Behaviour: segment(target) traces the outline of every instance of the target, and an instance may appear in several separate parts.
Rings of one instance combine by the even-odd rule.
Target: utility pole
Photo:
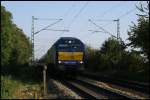
[[[109,32],[103,28],[99,26],[90,19],[89,20],[91,23],[98,27],[102,30],[103,30],[104,33],[110,33],[108,34],[116,38],[117,38],[118,42],[120,38],[120,19],[119,18],[115,20],[95,20],[98,21],[108,21],[106,22],[111,21],[116,21],[117,23],[117,37],[113,35]],[[96,32],[100,32],[102,31],[98,31],[94,30],[96,31],[92,30],[88,30],[91,31]]]
[[[107,33],[113,37],[115,37],[118,41],[119,43],[123,42],[122,41],[120,37],[120,25],[119,18],[115,20],[104,20],[107,21],[116,21],[117,23],[117,37],[112,34],[106,30],[102,27],[101,27],[95,23],[91,20],[89,19],[90,22],[100,29],[105,33]],[[118,52],[118,62],[120,60],[121,56],[121,51],[120,44],[118,48],[119,49],[115,49],[118,50],[115,52]],[[95,31],[91,30],[94,32],[102,32],[100,31]],[[120,70],[120,67],[118,65],[118,70]],[[102,21],[101,19],[100,21]],[[89,31],[91,31],[90,29]]]
[[[112,37],[117,38],[115,35],[111,34],[112,33],[103,28],[104,28],[98,25],[95,23],[91,19],[89,19],[89,22],[91,22],[94,25],[103,31],[102,32],[106,33],[112,36]],[[94,31],[94,32],[100,32],[100,31]],[[91,30],[88,30],[91,31]],[[93,30],[92,31],[93,31]]]
[[[32,16],[32,24],[31,28],[32,26],[31,31],[31,47],[32,45],[31,49],[32,47],[32,51],[31,55],[32,55],[31,59],[31,63],[33,63],[34,59],[34,16]]]
[[[120,26],[119,17],[117,20],[113,20],[117,22],[117,39],[120,44],[117,51],[118,53],[118,60],[122,59],[121,58],[121,46],[120,48],[121,44],[120,31]],[[120,70],[120,66],[118,66],[118,70]]]
[[[32,52],[31,63],[32,65],[35,60],[35,56],[34,47],[34,35],[35,35],[44,30],[58,31],[62,31],[69,32],[69,30],[59,30],[47,29],[50,27],[61,21],[63,19],[46,19],[40,18],[36,18],[33,16],[32,15],[32,20],[31,33],[31,40]],[[35,29],[34,24],[34,20],[57,20],[57,21],[43,28],[36,32],[34,32],[34,27]]]
[[[116,20],[113,21],[117,21],[117,40],[121,39],[120,38],[120,24],[119,20],[120,22],[119,18]]]

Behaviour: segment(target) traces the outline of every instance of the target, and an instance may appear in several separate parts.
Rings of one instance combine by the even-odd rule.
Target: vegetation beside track
[[[136,15],[138,15],[137,24],[133,24],[128,31],[129,39],[128,37],[129,42],[128,43],[124,43],[124,41],[121,41],[112,37],[109,38],[103,43],[101,48],[99,49],[95,49],[89,46],[86,46],[86,58],[85,62],[86,66],[86,69],[95,73],[96,72],[102,73],[105,72],[108,74],[115,70],[115,73],[109,75],[112,76],[117,77],[123,79],[128,79],[133,81],[148,82],[149,82],[149,12],[149,3],[148,1],[146,5],[138,5],[137,8],[140,12],[141,13]]]
[[[32,49],[31,48],[31,43],[29,39],[30,38],[26,36],[22,29],[18,28],[18,26],[12,21],[13,17],[11,13],[8,11],[6,9],[2,4],[1,6],[1,50],[1,98],[4,99],[10,99],[15,98],[13,99],[31,98],[35,98],[37,97],[33,95],[33,91],[39,92],[39,90],[42,94],[41,87],[41,80],[42,74],[41,76],[42,71],[41,71],[40,67],[36,67],[32,66],[29,65],[30,61],[31,53]],[[23,95],[22,91],[28,91]]]
[[[40,86],[43,86],[39,83],[33,83],[31,82],[32,83],[27,82],[29,83],[23,82],[22,81],[12,78],[14,77],[8,76],[1,76],[1,99],[37,99],[42,98],[42,87]]]

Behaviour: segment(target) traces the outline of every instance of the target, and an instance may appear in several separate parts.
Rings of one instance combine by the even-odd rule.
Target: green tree
[[[12,26],[12,22],[11,18],[12,20],[12,16],[10,12],[6,11],[5,7],[1,6],[1,64],[2,66],[7,65],[10,63],[8,62],[10,57],[11,49],[12,45],[11,44],[11,40]]]
[[[29,58],[31,54],[31,44],[29,40],[21,29],[18,28],[12,21],[12,14],[8,11],[6,10],[4,6],[1,6],[1,61],[2,71],[3,69],[5,70],[4,73],[7,69],[8,72],[14,72],[11,70],[15,70],[16,72],[16,68],[18,69],[22,66],[29,63]],[[17,72],[19,72],[18,70]]]
[[[141,48],[141,51],[139,51],[143,54],[145,54],[148,58],[150,57],[148,57],[150,53],[149,52],[149,3],[148,1],[146,7],[143,7],[142,3],[140,7],[137,7],[142,14],[137,14],[139,18],[138,19],[138,23],[137,25],[133,23],[133,26],[131,26],[129,31],[128,33],[129,37],[128,39],[130,42],[128,45],[135,48]]]
[[[127,51],[122,54],[123,56],[120,62],[122,63],[119,65],[123,67],[121,67],[123,71],[135,72],[144,71],[145,67],[144,69],[145,65],[144,67],[144,57],[141,56],[140,53],[133,50],[131,52],[127,52]]]
[[[100,70],[100,66],[99,68],[101,62],[100,57],[100,55],[99,50],[93,48],[87,45],[85,47],[85,56],[86,54],[85,59],[85,67],[89,70],[95,71],[99,71]]]
[[[118,68],[114,68],[118,66],[119,68],[119,65],[118,65],[122,56],[122,53],[125,52],[125,45],[117,40],[113,38],[108,38],[108,40],[107,40],[103,43],[101,48],[100,49],[100,53],[103,59],[105,64],[104,63],[105,67],[109,68],[107,69],[113,69],[111,68],[116,69]]]

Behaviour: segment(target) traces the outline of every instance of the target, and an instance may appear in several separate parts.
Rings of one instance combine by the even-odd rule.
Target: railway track
[[[109,90],[105,88],[99,87],[95,85],[88,82],[77,79],[78,80],[66,81],[60,81],[60,82],[68,87],[79,95],[83,98],[92,99],[132,99],[132,98],[126,95],[122,94]]]
[[[89,99],[145,99],[149,98],[149,93],[148,95],[146,91],[146,95],[143,96],[142,92],[140,88],[136,89],[135,89],[137,86],[136,84],[135,86],[133,85],[138,83],[131,83],[133,84],[126,83],[123,80],[123,84],[122,81],[112,79],[107,77],[97,76],[86,74],[82,74],[82,75],[73,80],[64,79],[56,77],[58,78],[55,79],[59,82],[58,83],[62,84],[67,87],[72,91],[74,92],[82,98]],[[109,86],[110,84],[114,85],[114,84],[116,85],[115,89],[111,89]],[[137,91],[136,90],[140,91],[140,95],[139,95],[133,92]],[[105,83],[103,84],[108,85],[109,88],[106,87],[100,84]],[[121,88],[127,88],[127,90],[125,89],[126,90],[119,89]],[[135,90],[131,91],[127,91],[130,90],[130,86],[131,86],[131,90],[133,89]],[[139,85],[139,87],[144,85],[142,84]],[[125,83],[126,85],[124,85]],[[149,89],[148,87],[147,89]],[[129,87],[128,85],[129,84]]]
[[[141,93],[141,92],[136,91],[126,88],[115,85],[110,84],[110,83],[99,81],[94,80],[84,77],[78,77],[77,79],[81,80],[82,81],[86,82],[90,84],[93,84],[99,87],[112,91],[120,94],[128,97],[132,99],[148,99],[149,97],[149,95]]]
[[[112,78],[105,76],[96,75],[87,73],[82,73],[81,76],[90,78],[91,79],[97,80],[97,81],[101,80],[101,81],[113,84],[119,86],[131,89],[137,91],[141,92],[148,95],[149,93],[149,85],[147,84],[143,84],[135,82],[129,81],[118,79]]]
[[[104,84],[106,83],[100,81],[100,82],[89,78],[83,77],[77,77],[77,78],[73,80],[74,79],[69,80],[71,79],[59,79],[57,78],[53,80],[57,80],[58,83],[63,85],[69,89],[66,90],[65,88],[62,90],[69,91],[69,94],[74,94],[71,92],[73,92],[77,95],[82,98],[89,99],[148,99],[149,97],[149,95],[145,96],[142,96],[140,92],[140,95],[136,94],[132,91],[128,92],[130,91],[123,90],[119,88],[121,87],[116,86],[118,87],[113,87],[113,88],[107,84]],[[61,86],[60,84],[59,86]],[[73,95],[72,97],[74,97]],[[61,96],[60,97],[61,99]]]

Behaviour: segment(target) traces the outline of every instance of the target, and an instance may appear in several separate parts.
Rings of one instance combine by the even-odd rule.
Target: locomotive
[[[77,74],[75,73],[84,71],[85,67],[84,69],[84,58],[85,52],[84,48],[85,49],[84,45],[79,39],[72,37],[62,37],[56,41],[48,51],[44,57],[43,56],[43,61],[45,61],[48,67],[48,71],[52,73],[63,72],[67,72],[71,74]]]

